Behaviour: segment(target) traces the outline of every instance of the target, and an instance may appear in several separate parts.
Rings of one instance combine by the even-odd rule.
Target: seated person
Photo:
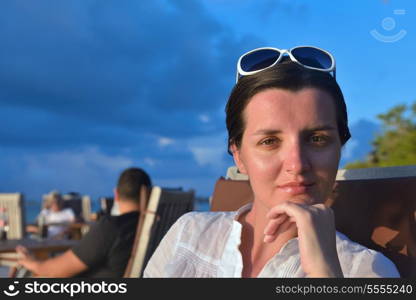
[[[137,225],[139,219],[140,203],[140,195],[145,193],[147,202],[151,184],[150,177],[142,169],[136,168],[129,168],[122,172],[119,178],[117,186],[114,190],[114,199],[119,204],[120,216],[103,216],[97,223],[93,225],[89,231],[79,242],[76,246],[60,255],[43,261],[36,260],[28,253],[27,249],[21,246],[16,247],[16,251],[23,257],[17,262],[40,277],[108,277],[122,277],[131,254],[131,250],[134,242]]]
[[[75,222],[75,215],[72,209],[63,207],[64,201],[61,195],[57,191],[53,191],[46,197],[45,205],[38,216],[37,219],[38,226],[29,225],[27,228],[27,231],[33,233],[41,234],[42,229],[42,225],[48,225],[47,230],[46,237],[51,238],[63,238],[68,228],[68,224]]]
[[[228,148],[240,172],[247,175],[253,192],[253,201],[234,212],[192,212],[184,215],[173,225],[164,237],[145,268],[144,277],[334,277],[398,277],[399,273],[393,263],[380,253],[353,242],[335,229],[334,215],[331,209],[324,205],[332,193],[340,158],[342,147],[350,137],[346,107],[342,92],[335,78],[335,60],[329,52],[312,46],[299,46],[286,51],[273,48],[260,48],[246,53],[238,60],[236,81],[226,106],[226,122],[228,133]]]

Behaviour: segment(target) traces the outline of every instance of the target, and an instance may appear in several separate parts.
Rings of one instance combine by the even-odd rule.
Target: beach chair
[[[64,204],[63,207],[66,208],[71,208],[75,215],[77,221],[73,224],[69,225],[68,230],[68,237],[72,239],[80,239],[88,232],[89,228],[88,222],[92,221],[91,215],[91,200],[90,196],[86,195],[80,195],[76,193],[69,193],[63,195]]]
[[[24,198],[21,193],[12,193],[8,194],[2,193],[0,196],[0,206],[5,208],[8,216],[9,230],[7,234],[7,239],[22,239],[25,233],[24,227],[25,229],[25,219]]]
[[[377,251],[381,252],[395,263],[402,277],[416,277],[416,166],[405,166],[401,167],[392,167],[345,170],[339,170],[333,194],[327,203],[334,210],[337,230],[345,234],[352,240]],[[237,180],[232,179],[237,172],[235,166],[226,173],[230,179],[221,178],[217,181],[212,199],[211,211],[233,211],[253,200],[253,194],[247,177],[243,178],[242,173]]]
[[[66,208],[71,208],[76,216],[76,220],[79,222],[86,222],[90,221],[91,213],[91,198],[87,195],[82,195],[75,193],[70,193],[66,194],[63,194],[62,197],[64,201],[64,203],[63,207]]]
[[[135,278],[142,277],[143,271],[148,261],[163,237],[180,216],[193,210],[194,206],[194,200],[195,196],[193,190],[185,191],[178,189],[166,189],[156,186],[152,188],[149,200],[146,213],[141,215],[141,219],[138,224],[135,241],[132,249],[132,253],[125,271],[124,277],[131,278]]]
[[[112,197],[101,197],[99,200],[100,206],[100,210],[102,214],[104,214],[111,215],[111,211],[114,204],[114,198]]]
[[[7,213],[8,219],[8,226],[7,239],[22,239],[25,234],[25,219],[24,198],[21,193],[0,193],[0,207],[5,208]],[[17,256],[15,253],[0,253],[0,266],[7,267],[12,267],[16,266]]]

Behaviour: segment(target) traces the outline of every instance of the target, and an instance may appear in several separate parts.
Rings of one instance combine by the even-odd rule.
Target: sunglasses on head
[[[288,50],[268,47],[258,48],[250,51],[242,55],[239,59],[237,65],[236,84],[240,77],[254,74],[274,66],[282,60],[284,54],[287,54],[291,60],[306,68],[326,72],[332,72],[335,79],[335,59],[329,52],[319,48],[311,46],[298,46]]]

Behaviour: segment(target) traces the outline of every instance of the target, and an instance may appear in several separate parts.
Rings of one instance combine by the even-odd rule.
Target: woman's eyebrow
[[[303,131],[313,132],[314,131],[326,131],[324,130],[336,131],[337,129],[336,127],[329,125],[319,125],[313,127],[307,128]],[[279,134],[283,132],[282,130],[274,129],[259,129],[252,134],[255,135],[274,135]]]
[[[252,134],[255,135],[273,135],[278,134],[282,132],[281,130],[271,129],[260,129],[256,131]]]
[[[305,129],[308,131],[318,131],[333,130],[337,130],[337,128],[333,126],[329,125],[322,125],[318,126]]]

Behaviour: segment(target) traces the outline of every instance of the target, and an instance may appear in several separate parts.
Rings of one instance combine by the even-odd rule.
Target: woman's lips
[[[284,192],[290,195],[296,195],[303,194],[307,194],[310,190],[314,183],[289,183],[287,184],[286,184],[278,186],[279,189]]]

